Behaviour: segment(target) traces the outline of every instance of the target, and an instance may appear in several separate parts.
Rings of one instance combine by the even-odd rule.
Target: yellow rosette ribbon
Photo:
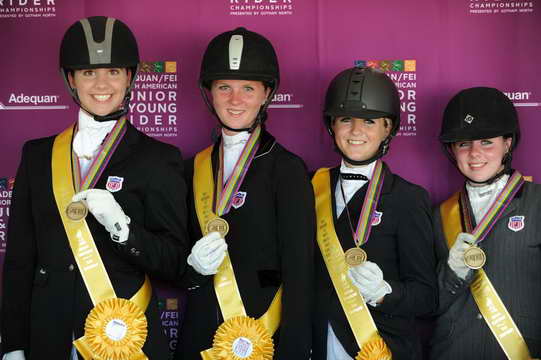
[[[259,320],[246,316],[238,316],[230,319],[221,324],[217,330],[214,337],[212,351],[215,359],[226,360],[272,360],[274,352],[274,344],[271,336],[265,327]]]
[[[356,287],[351,282],[347,276],[349,266],[346,262],[345,255],[334,226],[332,211],[332,202],[330,172],[326,167],[317,171],[312,180],[316,200],[317,230],[317,241],[332,282],[341,305],[357,344],[360,349],[354,360],[392,360],[392,353],[380,335],[369,309]]]
[[[78,350],[85,359],[107,360],[111,359],[115,360],[119,359],[141,360],[148,359],[141,350],[145,342],[147,335],[147,321],[145,316],[141,309],[135,304],[128,300],[120,298],[111,298],[98,303],[92,310],[87,317],[85,324],[85,335],[74,342]]]
[[[377,336],[362,345],[362,348],[359,352],[355,358],[355,360],[391,360],[392,356],[391,352],[384,341],[380,336]]]
[[[505,355],[507,359],[513,360],[518,359],[532,359],[526,342],[521,333],[490,280],[486,271],[481,268],[475,271],[473,280],[470,286],[470,291],[485,321]],[[443,230],[449,249],[453,246],[459,233],[464,231],[479,237],[484,228],[491,228],[494,222],[501,218],[491,208],[494,215],[491,219],[487,214],[474,230],[466,215],[461,212],[461,204],[463,200],[460,190],[440,205],[440,211],[442,219]],[[500,208],[504,207],[506,201],[510,201],[510,197],[505,194],[512,193],[509,187],[516,183],[520,184],[520,174],[514,173],[495,201]]]
[[[71,205],[75,187],[73,181],[74,175],[71,163],[71,146],[74,127],[72,126],[57,136],[53,145],[51,166],[53,186],[53,191],[58,210],[72,251],[80,273],[94,306],[87,317],[85,324],[85,335],[72,342],[85,360],[147,360],[142,348],[146,340],[147,334],[147,321],[144,313],[151,299],[152,289],[149,279],[146,275],[143,285],[129,300],[117,297],[91,232],[85,219],[71,219],[66,211]],[[111,148],[114,141],[122,138],[119,134],[126,121],[124,117],[117,124],[113,130],[116,135],[108,138],[106,146],[109,150],[100,152],[100,157],[104,157]],[[89,174],[93,171],[91,167]]]
[[[274,346],[272,335],[279,326],[281,317],[281,304],[282,286],[278,289],[267,311],[257,320],[248,316],[245,309],[236,280],[230,257],[227,253],[214,278],[214,286],[217,299],[224,321],[216,330],[213,340],[213,347],[200,352],[202,360],[273,360]],[[222,195],[222,191],[215,192],[215,188],[223,189],[221,182],[222,176],[220,170],[217,177],[219,181],[217,186],[213,181],[212,158],[213,145],[196,155],[194,162],[194,197],[197,216],[202,233],[206,234],[211,230],[206,227],[214,227],[213,221],[225,213],[223,207],[217,211],[213,209],[213,199],[218,195]],[[228,195],[217,199],[221,206],[227,203]],[[227,222],[221,220],[219,224],[223,226],[222,231],[225,238]],[[247,143],[241,157],[248,156],[245,149],[250,148]],[[249,143],[253,145],[257,137],[250,137]],[[243,173],[236,166],[237,178]],[[227,193],[230,195],[236,193],[236,190]],[[258,133],[261,128],[257,128]]]

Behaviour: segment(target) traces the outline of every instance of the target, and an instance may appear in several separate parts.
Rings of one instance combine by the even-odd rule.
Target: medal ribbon
[[[223,160],[223,139],[219,149],[220,156],[220,165],[218,170],[215,205],[216,214],[220,216],[229,212],[232,205],[232,201],[234,196],[240,187],[255,155],[260,145],[260,138],[261,128],[259,125],[251,134],[243,149],[225,186],[223,186],[223,173],[224,169]]]
[[[75,221],[70,220],[67,216],[66,210],[74,194],[74,187],[72,175],[71,150],[72,139],[75,126],[71,126],[56,137],[52,148],[52,181],[53,191],[58,210],[69,241],[70,246],[84,282],[94,306],[103,301],[117,297],[89,228],[85,220]],[[150,280],[145,276],[145,282],[135,295],[130,300],[144,311],[147,307],[152,293]],[[85,336],[73,342],[79,350],[78,342],[84,340]],[[85,357],[86,360],[92,357]]]
[[[124,117],[118,120],[113,128],[105,138],[101,147],[99,154],[94,159],[84,179],[81,179],[80,167],[78,159],[75,153],[72,154],[72,166],[74,170],[75,190],[78,192],[89,189],[94,187],[111,158],[118,145],[127,131],[126,118]]]
[[[523,176],[517,171],[514,172],[491,206],[478,225],[473,229],[473,223],[469,209],[469,200],[465,185],[460,194],[460,199],[462,214],[464,220],[465,230],[470,233],[475,237],[475,245],[483,241],[513,199],[524,183]]]
[[[356,230],[354,237],[355,244],[359,247],[367,242],[370,235],[372,226],[370,226],[373,216],[378,204],[383,184],[384,177],[383,168],[383,163],[381,160],[377,160],[373,172],[363,203]],[[347,208],[347,203],[345,205]]]
[[[373,342],[382,341],[369,310],[358,290],[351,282],[347,274],[349,267],[346,263],[344,253],[334,227],[332,211],[331,188],[329,168],[322,168],[317,171],[312,180],[315,195],[317,222],[317,241],[330,276],[346,317],[359,347],[362,352],[364,346],[367,350]],[[389,360],[391,355],[389,350],[388,355]]]
[[[475,273],[470,289],[476,303],[488,326],[508,359],[515,360],[531,359],[527,345],[519,330],[483,269],[478,269]],[[515,188],[520,188],[523,183],[522,177],[519,173],[515,172],[481,222],[474,231],[474,236],[482,241],[496,222],[502,215],[503,211],[499,211],[502,207],[506,208],[516,193]],[[457,236],[462,231],[461,218],[466,212],[460,212],[461,192],[457,192],[452,197],[441,204],[440,209],[444,234],[449,248],[453,246]],[[465,220],[466,231],[471,230],[471,218],[469,224]],[[487,225],[488,219],[492,219],[491,223]],[[519,180],[515,175],[521,176]]]
[[[212,158],[213,145],[195,155],[194,166],[193,189],[196,212],[202,233],[206,234],[206,224],[218,215],[212,211],[213,206],[214,192],[216,188],[213,179]],[[214,278],[214,286],[219,306],[225,322],[237,316],[247,317],[229,255],[227,253]],[[267,312],[258,320],[270,334],[274,333],[279,326],[281,313],[281,299],[282,287],[279,287]],[[244,177],[246,170],[234,172],[229,180],[228,185],[236,183],[236,190]],[[220,196],[223,203],[216,207],[228,212],[227,202],[235,192],[229,190],[229,196],[224,189],[225,196]],[[249,167],[254,154],[250,156],[245,156],[243,162],[238,161],[237,165]],[[212,349],[201,352],[203,359],[213,359],[214,357]],[[243,151],[243,155],[248,146],[253,149],[253,144],[249,145],[251,138]],[[219,172],[218,183],[223,178]]]

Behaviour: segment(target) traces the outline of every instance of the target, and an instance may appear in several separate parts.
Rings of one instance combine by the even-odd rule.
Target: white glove
[[[392,288],[383,278],[383,273],[377,264],[366,260],[365,262],[349,269],[348,276],[352,282],[356,287],[366,302],[372,306],[376,306],[378,301],[388,294],[392,293]]]
[[[203,275],[212,275],[217,273],[218,268],[221,264],[225,256],[225,253],[227,249],[227,245],[225,241],[218,232],[211,232],[196,242],[192,249],[192,253],[188,256],[187,263],[190,265],[199,273]]]
[[[464,262],[464,253],[473,243],[475,239],[474,236],[468,233],[459,233],[455,242],[451,248],[449,252],[448,263],[449,267],[454,271],[457,276],[463,280],[465,280],[467,276],[471,269],[466,266]]]
[[[4,355],[2,359],[3,360],[25,360],[24,351],[22,350],[16,350],[5,354]]]
[[[130,221],[129,217],[125,215],[122,209],[109,191],[98,189],[90,189],[78,193],[73,196],[72,201],[84,201],[86,204],[89,210],[100,224],[102,224],[111,235],[112,240],[119,243],[123,243],[128,239],[129,231],[128,225]]]

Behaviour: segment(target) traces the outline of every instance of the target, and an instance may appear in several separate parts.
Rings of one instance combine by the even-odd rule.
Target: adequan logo
[[[504,91],[503,93],[512,101],[515,106],[524,107],[537,107],[541,106],[541,103],[533,100],[534,98],[531,91]]]
[[[66,105],[59,105],[60,95],[43,95],[31,94],[31,95],[22,92],[18,93],[12,93],[10,94],[6,104],[0,101],[0,110],[61,110],[70,108]]]
[[[300,103],[295,103],[294,98],[294,94],[290,92],[283,93],[278,93],[274,94],[273,98],[268,108],[289,109],[300,109],[304,107],[304,105]]]

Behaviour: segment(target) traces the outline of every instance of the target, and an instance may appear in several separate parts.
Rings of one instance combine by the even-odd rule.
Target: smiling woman
[[[495,138],[476,140],[461,141],[455,142],[452,146],[452,151],[456,159],[457,166],[462,174],[466,177],[478,183],[483,183],[505,168],[504,167],[502,160],[508,152],[510,148],[512,140],[510,137],[504,138],[500,136]]]
[[[138,70],[139,54],[136,40],[131,30],[122,22],[111,17],[97,16],[79,20],[68,28],[61,42],[60,67],[66,87],[79,109],[78,117],[61,134],[28,141],[23,148],[21,161],[14,186],[3,275],[1,326],[2,342],[2,360],[77,359],[105,358],[115,360],[133,358],[168,359],[168,347],[159,316],[157,300],[146,273],[167,280],[173,279],[187,266],[185,249],[186,220],[185,187],[181,154],[177,148],[157,141],[138,131],[127,119],[131,86]],[[29,101],[41,101],[30,96]]]
[[[278,87],[280,76],[277,57],[271,42],[261,35],[242,27],[218,35],[211,40],[203,56],[199,81],[201,93],[209,109],[216,117],[220,126],[216,142],[200,152],[188,162],[186,180],[192,185],[190,226],[192,250],[188,258],[189,267],[179,283],[187,290],[187,306],[175,359],[223,358],[280,359],[307,360],[310,356],[311,298],[313,269],[314,200],[305,166],[302,160],[282,147],[265,128],[268,104]],[[262,317],[270,321],[253,321]]]
[[[445,109],[439,138],[449,158],[464,177],[465,183],[459,190],[435,209],[434,223],[438,264],[439,305],[430,358],[436,360],[469,359],[526,359],[539,358],[541,354],[540,323],[529,319],[540,319],[541,291],[539,285],[541,266],[539,235],[541,186],[524,181],[521,173],[511,167],[512,155],[521,138],[517,111],[509,98],[496,88],[476,87],[460,91],[451,99]]]
[[[359,67],[343,70],[331,82],[326,92],[324,115],[325,125],[335,144],[335,148],[342,158],[341,165],[331,168],[318,170],[312,180],[316,200],[318,252],[316,258],[316,302],[314,318],[312,360],[347,360],[358,359],[405,360],[420,359],[421,355],[415,348],[418,340],[411,330],[415,325],[413,317],[430,312],[434,308],[436,298],[431,224],[428,195],[424,189],[393,174],[381,158],[388,152],[390,143],[400,125],[400,108],[399,93],[392,80],[383,73],[372,69]],[[351,282],[343,281],[348,276]]]
[[[383,141],[389,136],[391,129],[391,121],[387,118],[362,119],[351,117],[337,117],[333,122],[332,127],[335,137],[335,141],[336,145],[347,157],[356,161],[364,161],[374,156]]]
[[[92,114],[96,114],[101,116],[105,116],[118,110],[122,107],[126,94],[131,82],[131,71],[126,68],[97,68],[95,69],[89,69],[75,70],[69,73],[68,77],[71,87],[75,90],[83,109],[87,110]]]
[[[212,100],[215,111],[223,124],[230,128],[251,128],[256,120],[257,115],[269,96],[271,89],[264,86],[261,81],[237,80],[217,80],[213,81],[211,89]],[[224,127],[224,132],[228,135],[234,135],[235,132]]]

